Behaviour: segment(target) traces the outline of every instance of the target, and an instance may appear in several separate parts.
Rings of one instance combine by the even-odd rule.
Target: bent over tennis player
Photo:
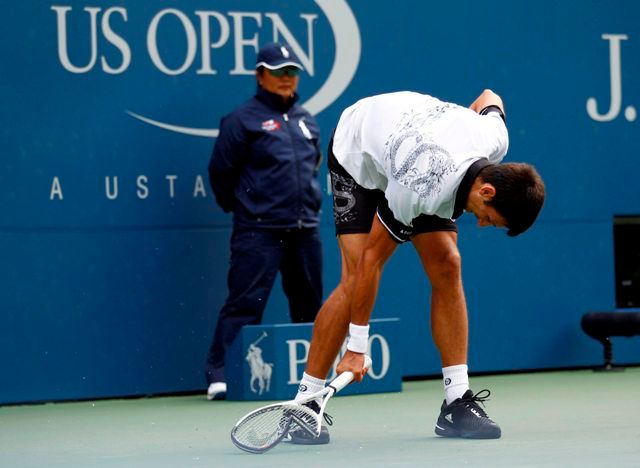
[[[461,260],[457,245],[457,228],[454,220],[467,211],[476,216],[480,227],[493,226],[507,229],[508,236],[518,236],[533,224],[541,209],[545,198],[544,183],[533,166],[522,163],[500,164],[508,148],[508,136],[502,99],[490,90],[486,90],[467,108],[416,92],[397,92],[362,99],[343,112],[329,147],[328,161],[333,188],[335,226],[342,259],[341,281],[322,307],[315,322],[307,366],[296,399],[317,391],[325,385],[325,379],[348,332],[347,350],[337,367],[338,373],[352,371],[359,382],[363,376],[364,353],[367,349],[370,318],[384,264],[400,243],[411,242],[417,251],[432,287],[431,308],[432,335],[441,357],[445,397],[435,428],[436,435],[480,439],[500,438],[501,430],[480,405],[490,393],[487,389],[474,394],[469,388],[467,361],[468,339],[467,311],[461,276]],[[329,432],[324,426],[320,437],[305,442],[319,444],[329,443]],[[293,442],[305,443],[303,434],[292,434]]]

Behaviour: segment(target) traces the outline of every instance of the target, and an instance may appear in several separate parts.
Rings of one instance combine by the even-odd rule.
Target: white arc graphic
[[[316,0],[316,2],[328,19],[334,34],[336,51],[333,67],[328,78],[315,95],[302,105],[313,115],[318,114],[336,100],[346,89],[355,74],[361,56],[361,41],[359,29],[353,13],[345,1],[323,0]]]
[[[217,137],[219,133],[219,129],[194,128],[181,126],[165,123],[142,116],[131,111],[126,111],[129,115],[146,123],[166,130],[189,135],[205,137]]]
[[[326,16],[331,27],[335,38],[335,58],[333,66],[327,79],[320,88],[309,100],[302,104],[312,115],[316,115],[333,103],[345,90],[354,76],[359,63],[361,52],[361,40],[358,25],[352,11],[345,0],[315,0],[318,6]],[[146,123],[170,131],[194,136],[209,137],[218,137],[219,129],[195,128],[162,122],[139,114],[127,109],[126,113],[133,117]]]

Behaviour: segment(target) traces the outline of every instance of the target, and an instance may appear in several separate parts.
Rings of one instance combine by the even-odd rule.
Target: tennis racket
[[[253,453],[264,453],[278,444],[289,432],[300,428],[316,438],[320,435],[322,418],[329,399],[341,390],[353,380],[354,376],[352,372],[344,372],[337,377],[325,388],[298,401],[293,400],[269,405],[259,408],[247,414],[236,423],[231,432],[231,440],[239,449]],[[322,402],[318,413],[303,404],[322,397]],[[370,357],[365,355],[364,368],[370,368],[372,363]]]

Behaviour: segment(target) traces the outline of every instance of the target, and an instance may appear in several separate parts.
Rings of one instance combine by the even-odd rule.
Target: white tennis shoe
[[[227,386],[225,382],[214,382],[209,385],[207,392],[207,400],[221,400],[226,399]]]

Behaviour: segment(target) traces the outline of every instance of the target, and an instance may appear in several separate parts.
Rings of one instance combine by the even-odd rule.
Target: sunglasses
[[[272,70],[269,70],[269,73],[273,76],[278,78],[282,77],[286,74],[290,77],[295,77],[299,75],[300,71],[298,68],[294,67],[285,67],[281,68]]]

